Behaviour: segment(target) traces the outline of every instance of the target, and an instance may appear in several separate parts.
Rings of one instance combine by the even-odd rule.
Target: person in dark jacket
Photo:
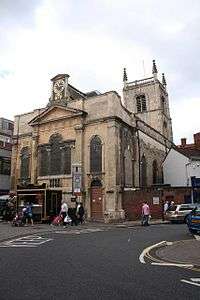
[[[79,203],[77,206],[77,216],[79,223],[83,224],[81,223],[83,223],[84,212],[85,214],[84,209],[84,208],[82,204],[83,203]]]
[[[68,210],[68,214],[72,221],[71,222],[71,226],[76,225],[77,226],[78,225],[76,213],[76,208],[69,208]]]

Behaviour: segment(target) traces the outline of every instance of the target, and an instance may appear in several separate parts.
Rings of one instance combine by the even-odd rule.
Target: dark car
[[[196,208],[192,210],[192,212],[188,215],[187,219],[187,223],[189,230],[191,233],[195,233],[200,232],[200,206],[197,206]]]

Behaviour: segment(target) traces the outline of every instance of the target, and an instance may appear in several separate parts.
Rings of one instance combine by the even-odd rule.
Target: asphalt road
[[[188,279],[196,277],[200,277],[199,273],[189,270],[173,267],[154,266],[150,264],[141,264],[139,260],[139,256],[144,248],[164,240],[173,241],[193,238],[189,235],[185,225],[157,225],[148,227],[121,228],[92,232],[86,231],[80,227],[80,231],[56,233],[41,235],[42,239],[36,238],[31,238],[14,241],[4,247],[0,245],[0,300],[24,299],[35,300],[40,299],[44,300],[53,299],[127,299],[182,299],[200,299],[200,287],[181,282],[182,279]]]

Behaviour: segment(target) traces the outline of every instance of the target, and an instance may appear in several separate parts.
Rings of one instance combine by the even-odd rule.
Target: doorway
[[[103,198],[102,189],[102,185],[100,180],[95,179],[95,180],[92,181],[91,186],[91,218],[94,220],[103,220]]]

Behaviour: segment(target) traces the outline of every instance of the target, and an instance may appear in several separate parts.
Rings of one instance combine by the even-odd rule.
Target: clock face
[[[60,79],[56,81],[54,85],[54,91],[56,94],[60,94],[64,89],[65,84],[64,80]]]

